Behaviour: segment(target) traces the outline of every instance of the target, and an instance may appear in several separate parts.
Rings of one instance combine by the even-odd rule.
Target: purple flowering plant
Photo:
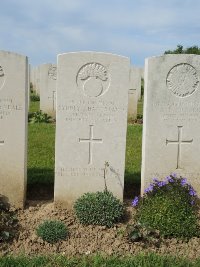
[[[190,183],[188,183],[187,178],[179,177],[178,178],[176,173],[174,173],[170,175],[165,177],[165,179],[161,181],[157,178],[153,178],[153,183],[150,184],[144,191],[144,197],[148,197],[146,196],[157,194],[159,191],[172,190],[177,187],[181,188],[181,186],[184,191],[188,191],[188,194],[192,197],[194,197],[190,200],[190,204],[193,205],[195,204],[195,200],[197,200],[198,199],[197,194],[193,187],[192,187]],[[136,196],[133,200],[132,202],[132,206],[135,207],[137,207],[139,203],[140,197]]]
[[[142,197],[136,196],[132,202],[132,206],[136,208],[136,212],[135,219],[138,224],[147,226],[159,231],[162,235],[166,236],[187,237],[191,237],[197,235],[199,232],[199,228],[198,224],[199,220],[198,214],[200,205],[199,206],[200,201],[195,190],[185,177],[179,177],[175,174],[171,174],[162,180],[157,179],[159,178],[154,178],[151,184],[145,189]]]

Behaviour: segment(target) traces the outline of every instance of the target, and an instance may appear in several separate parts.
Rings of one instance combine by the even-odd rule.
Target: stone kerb
[[[0,193],[3,197],[5,201],[18,208],[22,208],[24,204],[26,191],[27,151],[27,124],[28,86],[28,68],[27,57],[13,53],[4,51],[0,51],[0,126],[1,130],[0,137]]]
[[[47,113],[53,117],[55,117],[56,111],[56,86],[57,72],[57,68],[55,64],[48,63],[46,64],[40,65],[40,108],[43,112]]]
[[[200,195],[200,167],[199,163],[200,139],[200,118],[199,114],[200,110],[200,55],[167,55],[159,57],[155,57],[147,59],[145,65],[145,79],[144,102],[143,142],[142,157],[142,193],[154,177],[162,178],[171,173],[176,173],[188,179]]]
[[[91,52],[80,52],[63,54],[58,56],[57,87],[56,142],[55,177],[55,204],[64,207],[71,206],[76,199],[86,192],[94,192],[104,190],[104,168],[106,160],[110,165],[106,173],[108,190],[112,191],[114,195],[123,200],[124,176],[125,154],[127,119],[127,107],[128,97],[127,90],[129,83],[129,78],[130,62],[128,58],[111,54]]]

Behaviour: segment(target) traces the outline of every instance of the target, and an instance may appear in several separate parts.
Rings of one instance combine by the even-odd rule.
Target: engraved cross
[[[52,106],[52,110],[55,111],[56,109],[56,91],[53,91],[53,93],[52,97],[48,97],[48,99],[52,99],[53,101]]]
[[[88,164],[92,164],[92,160],[93,156],[92,151],[93,153],[92,147],[93,149],[93,143],[103,143],[103,140],[101,139],[94,139],[93,136],[93,129],[94,125],[89,125],[90,128],[89,137],[88,139],[79,138],[79,142],[89,143],[89,155]]]
[[[181,169],[181,163],[180,165],[181,159],[181,145],[184,144],[191,144],[193,141],[193,139],[189,140],[182,140],[182,130],[183,126],[177,126],[178,128],[178,140],[170,140],[166,139],[166,145],[171,144],[173,144],[178,145],[177,158],[177,164],[176,169]]]

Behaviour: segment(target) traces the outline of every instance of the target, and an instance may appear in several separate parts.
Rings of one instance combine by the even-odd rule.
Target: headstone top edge
[[[100,55],[113,56],[126,59],[130,61],[130,58],[125,56],[112,53],[104,52],[88,51],[78,51],[76,52],[70,52],[59,54],[57,56],[58,60],[61,57],[69,55],[76,55],[80,54],[85,55]]]
[[[194,54],[164,54],[166,55],[161,55],[149,57],[148,56],[145,60],[145,62],[148,62],[153,60],[166,59],[175,59],[179,58],[181,59],[185,59],[189,58],[188,59],[196,57],[196,58],[199,57],[200,57],[200,55]]]
[[[28,59],[28,56],[14,52],[10,51],[0,50],[0,54],[15,56],[23,58]]]

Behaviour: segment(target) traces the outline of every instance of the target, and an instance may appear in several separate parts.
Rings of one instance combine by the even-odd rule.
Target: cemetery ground
[[[73,211],[54,209],[53,198],[54,166],[54,155],[55,123],[39,123],[29,124],[28,139],[28,178],[27,201],[25,209],[15,211],[18,221],[18,227],[15,238],[11,242],[0,243],[0,255],[3,256],[0,260],[0,266],[116,266],[200,266],[199,252],[200,250],[200,238],[193,238],[188,241],[179,240],[174,238],[164,240],[158,245],[142,242],[130,242],[127,235],[127,226],[133,223],[133,219],[134,209],[131,205],[132,199],[140,193],[141,150],[142,134],[142,124],[128,124],[127,133],[126,158],[125,181],[125,192],[124,197],[125,201],[126,213],[123,222],[117,224],[112,228],[107,228],[103,226],[84,226],[79,223],[74,215]],[[36,227],[46,219],[54,219],[62,221],[69,228],[69,237],[65,240],[59,242],[55,244],[50,244],[44,241],[36,235]],[[31,102],[30,111],[33,112],[39,109],[39,102]],[[142,103],[140,100],[138,108],[138,113],[142,116]]]

